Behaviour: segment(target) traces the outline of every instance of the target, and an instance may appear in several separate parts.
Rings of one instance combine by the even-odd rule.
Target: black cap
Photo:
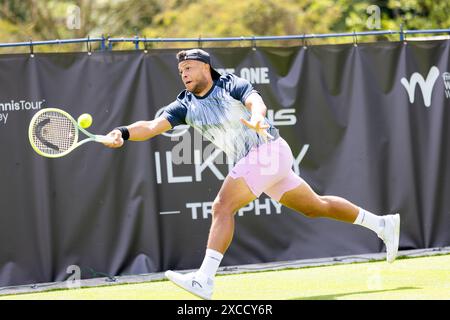
[[[211,65],[211,59],[209,53],[201,49],[192,49],[184,51],[185,54],[178,55],[178,61],[179,63],[186,60],[195,60],[200,61],[206,63],[210,65],[211,75],[214,80],[219,78],[222,75],[216,71]]]

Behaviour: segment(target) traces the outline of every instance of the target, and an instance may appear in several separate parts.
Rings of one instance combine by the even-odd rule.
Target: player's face
[[[179,63],[178,67],[181,78],[186,89],[191,92],[195,94],[199,94],[203,92],[208,85],[207,72],[209,72],[209,65],[200,61],[192,60],[187,60]]]

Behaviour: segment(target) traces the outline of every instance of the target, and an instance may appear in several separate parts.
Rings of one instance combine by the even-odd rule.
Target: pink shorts
[[[263,192],[278,202],[284,193],[295,188],[300,185],[303,181],[292,169],[294,158],[291,150],[288,144],[283,138],[280,137],[275,140],[261,145],[258,147],[253,147],[247,155],[238,161],[229,174],[233,179],[243,177],[253,194],[258,198]]]

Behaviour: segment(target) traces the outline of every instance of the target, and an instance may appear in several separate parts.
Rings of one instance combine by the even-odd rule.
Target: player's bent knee
[[[222,201],[216,199],[213,203],[212,206],[212,212],[213,218],[218,218],[227,216],[235,214],[234,213],[232,207],[226,203]]]

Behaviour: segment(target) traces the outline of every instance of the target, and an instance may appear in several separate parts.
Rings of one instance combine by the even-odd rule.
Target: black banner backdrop
[[[175,147],[182,141],[195,140],[192,129],[181,128],[144,142],[131,142],[119,150],[111,150],[95,143],[87,144],[61,159],[48,159],[38,156],[29,145],[27,134],[29,121],[35,112],[46,107],[60,107],[76,117],[87,111],[95,120],[89,131],[104,134],[116,126],[155,117],[183,88],[178,74],[174,49],[149,51],[41,54],[0,56],[0,286],[65,280],[72,274],[74,265],[81,268],[81,278],[149,273],[172,269],[198,268],[203,257],[211,218],[211,205],[229,168],[227,164],[217,164],[208,158],[195,164],[193,160],[204,151],[190,145],[190,164],[172,164]],[[377,214],[400,213],[402,219],[400,249],[412,249],[450,245],[450,178],[449,107],[450,91],[449,40],[414,43],[382,43],[280,48],[234,48],[210,49],[215,67],[249,79],[260,92],[269,109],[268,113],[292,148],[296,160],[294,168],[318,193],[342,196]],[[358,226],[325,219],[309,219],[281,206],[264,195],[237,213],[234,240],[221,266],[378,252],[383,250],[382,242],[372,232]]]

